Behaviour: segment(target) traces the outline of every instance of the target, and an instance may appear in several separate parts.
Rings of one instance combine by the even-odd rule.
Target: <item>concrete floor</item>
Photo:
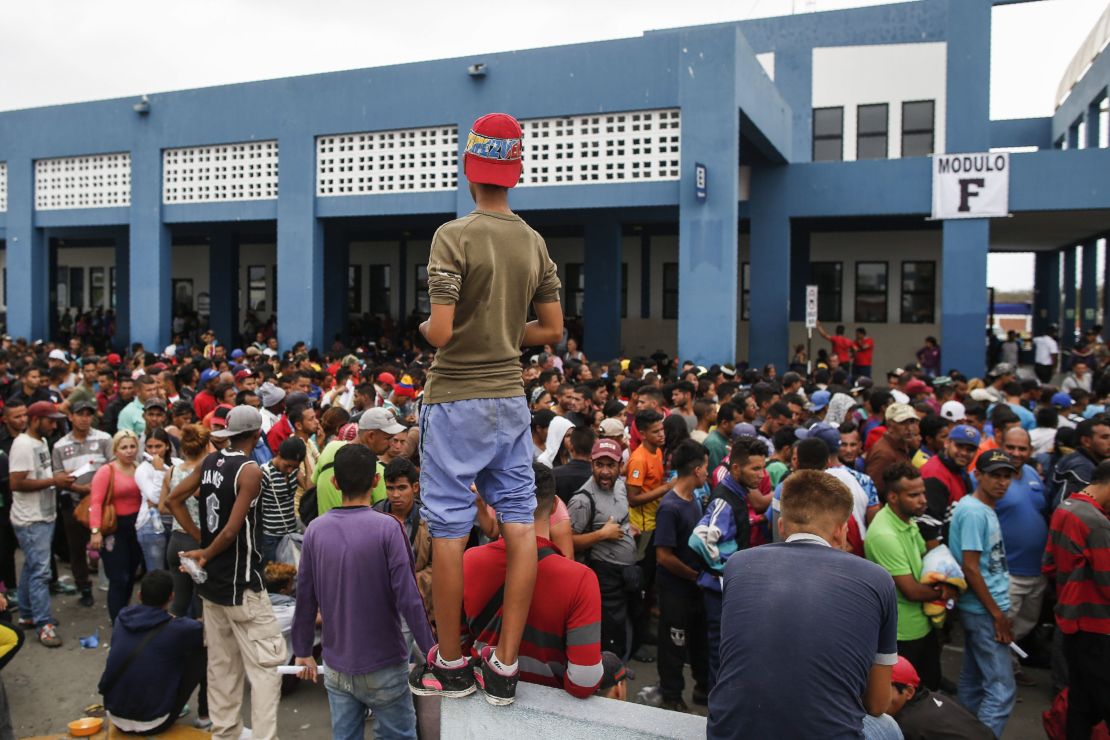
[[[96,689],[104,664],[110,639],[104,592],[96,590],[97,605],[91,609],[79,607],[76,596],[53,596],[54,615],[60,620],[58,631],[65,644],[57,649],[45,648],[29,635],[25,646],[0,675],[5,684],[17,738],[65,732],[66,722],[83,716],[84,706],[102,701]],[[279,731],[282,737],[327,738],[331,734],[326,692],[321,685],[304,684],[282,700],[279,710]],[[1040,715],[1049,705],[1051,698],[1047,671],[1026,669],[1039,682],[1037,687],[1019,689],[1019,699],[1004,736],[1005,740],[1030,740],[1044,737]],[[656,665],[633,662],[636,680],[631,683],[629,696],[632,700],[639,689],[657,681]],[[943,659],[945,675],[954,680],[958,676],[961,656],[958,644],[945,647]],[[90,635],[98,628],[102,645],[96,649],[81,649],[78,637]],[[693,711],[705,715],[705,709],[691,704],[689,694],[693,684],[688,681],[687,702]]]

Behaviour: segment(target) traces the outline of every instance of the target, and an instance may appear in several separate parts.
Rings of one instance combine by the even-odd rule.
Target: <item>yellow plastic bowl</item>
[[[103,725],[103,719],[95,717],[89,717],[76,720],[68,723],[69,734],[74,737],[84,737],[91,736],[100,731]]]

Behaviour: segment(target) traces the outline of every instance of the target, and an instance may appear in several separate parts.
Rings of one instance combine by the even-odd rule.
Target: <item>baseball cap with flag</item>
[[[518,184],[522,171],[522,130],[516,119],[506,113],[490,113],[476,120],[469,134],[464,154],[464,172],[469,182],[511,188]]]

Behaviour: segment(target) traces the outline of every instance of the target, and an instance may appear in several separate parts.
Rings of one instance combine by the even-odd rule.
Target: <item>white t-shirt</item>
[[[53,474],[50,451],[46,440],[35,440],[26,433],[22,433],[13,441],[10,453],[9,469],[10,473],[27,472],[30,480],[42,480],[52,478]],[[53,522],[56,517],[56,489],[52,486],[41,490],[30,492],[12,492],[11,522],[13,526],[25,526],[39,522]]]
[[[866,513],[868,506],[868,496],[853,475],[845,467],[840,466],[828,468],[824,471],[841,481],[853,495],[853,516],[856,520],[861,537],[866,534]]]
[[[1035,353],[1034,364],[1047,365],[1053,365],[1053,355],[1058,353],[1058,345],[1055,339],[1047,335],[1042,335],[1034,338],[1033,342]]]

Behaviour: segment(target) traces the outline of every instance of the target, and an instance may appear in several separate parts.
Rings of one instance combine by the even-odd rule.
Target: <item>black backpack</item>
[[[314,486],[305,490],[300,499],[298,510],[298,514],[303,525],[307,527],[310,522],[318,516],[317,488]]]

